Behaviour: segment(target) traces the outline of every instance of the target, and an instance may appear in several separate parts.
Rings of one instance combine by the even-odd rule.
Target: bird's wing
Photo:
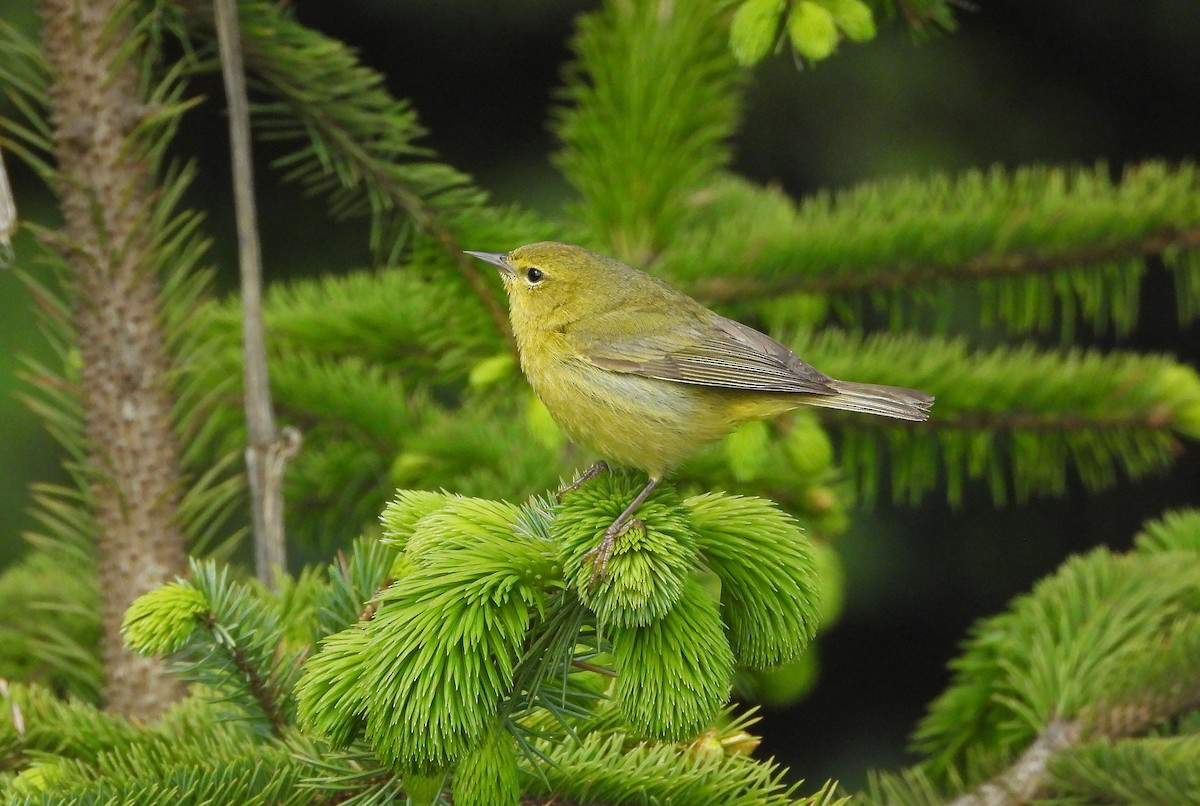
[[[830,378],[802,361],[786,347],[770,337],[749,327],[706,310],[658,312],[623,309],[619,314],[595,317],[589,320],[585,335],[575,327],[564,334],[577,354],[594,365],[611,371],[645,376],[674,382],[732,389],[785,393],[836,394]]]

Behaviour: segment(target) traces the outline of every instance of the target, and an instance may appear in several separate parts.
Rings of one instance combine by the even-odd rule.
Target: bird
[[[524,245],[505,253],[465,251],[499,269],[509,302],[509,317],[522,372],[557,424],[571,440],[592,449],[601,459],[559,494],[577,488],[613,463],[646,472],[648,481],[585,557],[593,562],[593,584],[604,576],[617,539],[640,522],[634,515],[658,484],[687,457],[706,444],[725,436],[744,422],[776,416],[804,405],[867,413],[916,422],[927,420],[935,397],[918,390],[835,379],[815,369],[774,338],[713,311],[661,279],[577,245],[546,241]]]

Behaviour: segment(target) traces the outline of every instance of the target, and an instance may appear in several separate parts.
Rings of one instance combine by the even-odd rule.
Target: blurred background
[[[889,22],[871,44],[842,46],[840,54],[814,67],[800,67],[786,51],[753,71],[733,166],[751,178],[780,185],[796,197],[890,175],[952,172],[971,167],[1036,163],[1122,165],[1150,158],[1193,160],[1200,148],[1200,18],[1191,0],[1098,3],[1081,1],[981,0],[958,10],[959,30],[915,43]],[[837,547],[846,565],[847,604],[839,624],[820,638],[820,682],[806,700],[791,709],[765,713],[763,750],[814,783],[832,777],[858,787],[868,768],[904,764],[907,733],[949,679],[945,666],[974,619],[997,611],[1069,555],[1100,544],[1125,549],[1141,523],[1167,509],[1200,502],[1200,446],[1189,445],[1172,472],[1094,496],[1082,493],[997,511],[983,489],[972,490],[956,511],[933,499],[917,510],[880,507],[858,516]],[[383,72],[394,94],[412,99],[430,133],[427,144],[450,163],[472,175],[497,198],[555,214],[572,196],[551,165],[555,141],[547,126],[576,15],[596,5],[575,0],[323,2],[296,0],[298,19],[358,48],[365,63]],[[0,274],[0,564],[20,553],[30,482],[61,479],[59,450],[19,400],[21,356],[44,356],[47,348],[33,324],[30,296],[9,270]],[[330,225],[320,201],[306,200],[267,169],[271,149],[257,144],[265,258],[269,281],[349,269],[367,263],[365,225]],[[191,203],[208,211],[221,289],[236,285],[232,216],[227,192],[228,160],[220,87],[216,81],[195,85],[211,100],[193,113],[177,144],[179,156],[200,161]],[[1167,276],[1151,272],[1137,330],[1119,343],[1106,334],[1087,334],[1079,341],[1102,348],[1168,352],[1200,365],[1200,328],[1179,331]],[[6,161],[23,217],[54,223],[52,204],[10,154]],[[19,26],[37,24],[30,1],[0,0],[0,18]]]

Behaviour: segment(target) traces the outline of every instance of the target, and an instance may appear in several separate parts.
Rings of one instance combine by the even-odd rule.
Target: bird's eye
[[[529,268],[526,273],[527,280],[532,284],[536,284],[542,280],[544,276],[543,272],[539,269],[535,268]]]

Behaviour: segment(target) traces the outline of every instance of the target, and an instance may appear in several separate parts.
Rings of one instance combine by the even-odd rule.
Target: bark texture
[[[163,662],[134,655],[125,648],[119,631],[125,609],[136,596],[186,571],[185,538],[177,521],[180,484],[179,447],[172,426],[159,289],[149,231],[153,189],[149,163],[131,135],[143,113],[136,69],[121,53],[128,36],[121,0],[40,0],[45,53],[52,72],[51,111],[64,229],[54,242],[70,263],[74,318],[82,363],[82,398],[91,498],[98,530],[96,552],[101,593],[106,704],[112,712],[151,719],[182,694],[182,684],[165,673]]]

